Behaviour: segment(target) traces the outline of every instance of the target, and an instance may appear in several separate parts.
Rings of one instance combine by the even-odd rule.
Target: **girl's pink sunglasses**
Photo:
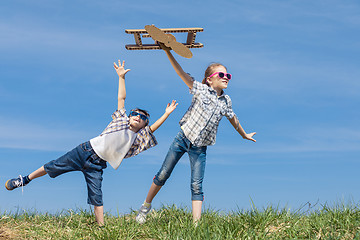
[[[226,73],[220,72],[217,72],[213,73],[213,74],[209,76],[209,78],[217,74],[219,74],[217,75],[221,78],[225,78],[226,75],[226,77],[229,81],[232,77],[232,75],[228,73],[224,74]]]

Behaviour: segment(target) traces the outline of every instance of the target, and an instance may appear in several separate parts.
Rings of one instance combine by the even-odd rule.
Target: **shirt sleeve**
[[[203,93],[209,88],[208,86],[197,81],[195,81],[193,82],[193,86],[190,90],[190,94],[196,95],[195,94]]]
[[[123,108],[116,110],[112,115],[112,119],[114,120],[121,117],[127,117],[126,115],[126,111],[124,107]]]
[[[147,127],[141,129],[137,132],[137,136],[130,150],[125,157],[126,158],[137,155],[138,154],[141,152],[146,150],[157,145],[158,144],[154,134],[151,131],[149,126],[145,126]]]
[[[235,114],[232,108],[232,102],[229,96],[227,95],[226,94],[227,105],[225,115],[229,120],[235,116]]]

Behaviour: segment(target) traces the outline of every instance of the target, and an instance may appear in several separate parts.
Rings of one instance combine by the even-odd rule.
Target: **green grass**
[[[353,204],[339,204],[332,207],[325,205],[315,209],[292,211],[271,206],[260,210],[254,207],[250,210],[240,210],[225,214],[214,210],[205,210],[202,215],[202,219],[196,227],[192,222],[191,210],[184,208],[179,208],[175,206],[166,206],[154,211],[150,214],[146,223],[142,225],[137,224],[135,220],[136,212],[121,216],[105,215],[106,224],[103,228],[98,227],[91,212],[80,210],[70,210],[55,214],[44,214],[34,211],[30,212],[24,211],[20,213],[1,213],[0,218],[0,239],[133,239],[254,239],[360,239],[360,210],[358,206]]]

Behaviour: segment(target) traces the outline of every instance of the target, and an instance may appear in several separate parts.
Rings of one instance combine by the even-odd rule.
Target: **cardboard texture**
[[[162,49],[158,43],[163,43],[167,47],[171,49],[178,54],[186,58],[191,58],[192,54],[189,48],[199,48],[203,47],[203,44],[195,42],[196,32],[202,32],[204,28],[168,28],[160,29],[152,25],[146,25],[144,29],[128,29],[124,31],[129,34],[133,34],[135,39],[135,45],[131,44],[125,46],[127,50],[139,50]],[[168,33],[183,33],[181,32],[188,33],[186,43],[181,43],[177,42],[175,36]],[[142,38],[148,38],[151,37],[155,42],[155,44],[142,44]]]

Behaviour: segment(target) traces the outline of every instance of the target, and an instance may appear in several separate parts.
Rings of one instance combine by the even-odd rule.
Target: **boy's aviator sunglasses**
[[[232,77],[232,75],[228,73],[224,74],[226,73],[220,72],[217,72],[213,73],[213,74],[209,76],[209,78],[217,74],[219,74],[217,75],[221,78],[225,78],[226,75],[226,77],[229,81]]]
[[[147,121],[148,119],[149,118],[145,115],[134,111],[131,111],[130,114],[130,116],[134,116],[134,117],[139,115],[140,117],[140,119],[144,120],[142,121]]]

